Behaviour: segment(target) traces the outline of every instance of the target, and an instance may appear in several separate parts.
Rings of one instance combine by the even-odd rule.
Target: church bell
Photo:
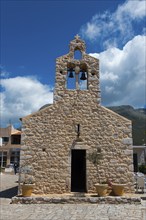
[[[80,79],[81,80],[86,80],[87,78],[85,72],[82,72]]]

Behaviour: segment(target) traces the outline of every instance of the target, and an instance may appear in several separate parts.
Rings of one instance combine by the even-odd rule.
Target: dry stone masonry
[[[126,183],[126,191],[130,193],[134,192],[133,163],[132,140],[132,129],[131,122],[123,117],[100,105],[99,66],[99,60],[86,54],[85,42],[77,35],[70,43],[70,48],[69,53],[56,59],[56,80],[53,104],[46,106],[37,112],[27,116],[22,119],[22,139],[21,162],[21,167],[28,166],[31,170],[31,174],[35,180],[35,185],[34,194],[40,194],[79,192],[95,192],[94,184],[104,181],[108,179],[114,183]],[[68,89],[67,84],[70,79],[75,80],[75,89]],[[81,55],[81,59],[75,59],[74,55],[76,51],[80,51]],[[86,89],[81,88],[86,81]],[[80,80],[80,76],[85,80]]]

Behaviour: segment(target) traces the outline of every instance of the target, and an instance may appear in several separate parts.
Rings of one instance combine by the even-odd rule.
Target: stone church
[[[56,80],[54,92],[53,104],[45,105],[38,111],[21,119],[22,121],[22,145],[20,167],[28,166],[30,170],[29,176],[32,176],[35,180],[35,185],[34,194],[41,194],[78,192],[95,192],[95,184],[107,180],[117,183],[126,183],[126,192],[133,192],[134,188],[133,183],[133,162],[132,139],[132,128],[131,121],[100,105],[101,98],[100,93],[99,68],[99,60],[87,54],[85,42],[77,35],[69,44],[69,53],[56,59]]]

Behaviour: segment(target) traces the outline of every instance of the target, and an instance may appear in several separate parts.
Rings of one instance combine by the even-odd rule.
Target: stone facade
[[[22,135],[21,166],[29,166],[31,170],[31,174],[35,179],[35,185],[34,194],[67,193],[72,191],[95,192],[94,184],[108,179],[114,182],[121,183],[126,183],[126,188],[127,192],[134,192],[133,180],[133,162],[132,139],[132,129],[131,122],[123,117],[111,111],[100,105],[99,70],[99,60],[87,55],[85,49],[85,43],[77,35],[74,40],[70,42],[70,50],[68,54],[57,58],[56,63],[56,81],[54,95],[54,100],[53,104],[46,107],[35,113],[25,117],[22,120]],[[68,69],[73,69],[76,79],[76,89],[73,90],[67,89]],[[86,72],[87,82],[87,89],[82,91],[79,87],[78,78],[79,70]],[[74,59],[74,53],[77,49],[81,52],[82,58],[79,60]],[[100,154],[99,161],[95,162]]]

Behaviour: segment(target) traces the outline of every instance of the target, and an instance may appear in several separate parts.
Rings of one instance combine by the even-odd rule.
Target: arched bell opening
[[[84,62],[83,65],[82,63],[80,68],[81,70],[79,76],[79,84],[80,90],[87,90],[88,88],[88,69],[86,64]]]
[[[82,58],[82,53],[78,47],[76,49],[75,47],[74,54],[74,59],[77,60],[81,60]]]
[[[66,82],[67,80],[66,84],[66,88],[72,90],[76,89],[76,81],[75,76],[75,72],[74,68],[75,70],[75,65],[74,65],[70,63],[68,63],[67,68],[67,75]]]
[[[67,70],[68,68],[67,77],[67,89],[72,89],[87,90],[88,88],[88,76],[87,65],[85,64],[79,64],[75,65],[77,64],[68,63]]]

